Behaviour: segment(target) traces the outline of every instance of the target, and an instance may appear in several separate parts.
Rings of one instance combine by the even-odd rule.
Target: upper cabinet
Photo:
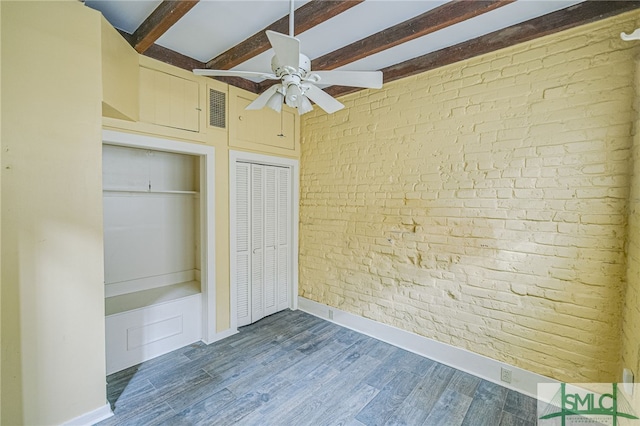
[[[132,48],[116,30],[103,20],[102,36],[103,78],[104,93],[103,100],[103,127],[159,136],[280,156],[300,157],[300,119],[295,109],[284,106],[280,114],[266,107],[258,111],[245,109],[258,95],[210,78],[195,75],[191,72],[139,54]]]
[[[139,104],[138,100],[139,76],[138,71],[139,65],[138,54],[106,20],[102,17],[101,34],[102,66],[103,96],[103,116],[132,121],[138,121]]]
[[[140,67],[140,121],[168,127],[196,132],[200,131],[200,105],[199,86],[196,81],[191,80],[150,68]]]
[[[259,110],[249,110],[245,109],[258,95],[229,85],[229,146],[234,147],[265,152],[279,155],[294,156],[299,156],[300,148],[299,140],[300,128],[300,120],[296,110],[285,106],[280,114],[267,107]]]

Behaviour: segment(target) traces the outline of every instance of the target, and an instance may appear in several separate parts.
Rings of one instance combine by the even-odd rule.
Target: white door
[[[236,264],[237,306],[238,326],[250,324],[266,316],[287,308],[289,304],[289,295],[291,291],[291,195],[291,173],[289,168],[266,165],[236,162],[236,236]]]

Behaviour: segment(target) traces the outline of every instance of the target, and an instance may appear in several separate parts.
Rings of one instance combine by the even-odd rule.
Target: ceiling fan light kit
[[[314,110],[311,101],[328,113],[332,113],[344,108],[344,105],[315,85],[317,84],[372,88],[378,89],[382,87],[383,81],[382,71],[322,71],[312,72],[310,58],[300,52],[300,41],[293,36],[293,0],[290,1],[290,36],[267,29],[266,34],[275,53],[271,62],[272,73],[265,73],[245,71],[199,69],[193,69],[194,74],[209,76],[230,76],[248,78],[261,78],[281,81],[271,86],[246,107],[247,111],[261,109],[266,106],[281,113],[283,103],[292,108],[296,108],[300,115]]]

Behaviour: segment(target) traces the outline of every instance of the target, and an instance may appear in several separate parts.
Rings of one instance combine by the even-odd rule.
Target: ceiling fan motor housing
[[[306,75],[306,74],[310,72],[311,67],[311,63],[310,58],[303,54],[299,54],[299,61],[297,70],[293,70],[292,67],[283,66],[281,65],[276,55],[272,56],[271,65],[272,70],[276,76],[281,77],[286,74],[297,74],[303,79]]]

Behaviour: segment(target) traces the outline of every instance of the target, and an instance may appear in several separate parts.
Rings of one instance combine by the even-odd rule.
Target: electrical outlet
[[[629,369],[624,367],[623,371],[622,380],[624,389],[627,394],[632,395],[633,395],[633,389],[634,377],[633,372]]]
[[[512,371],[508,369],[504,368],[501,368],[501,381],[505,382],[506,383],[511,383],[512,379]]]
[[[328,318],[331,320],[333,320],[333,310],[329,309],[328,312]]]

